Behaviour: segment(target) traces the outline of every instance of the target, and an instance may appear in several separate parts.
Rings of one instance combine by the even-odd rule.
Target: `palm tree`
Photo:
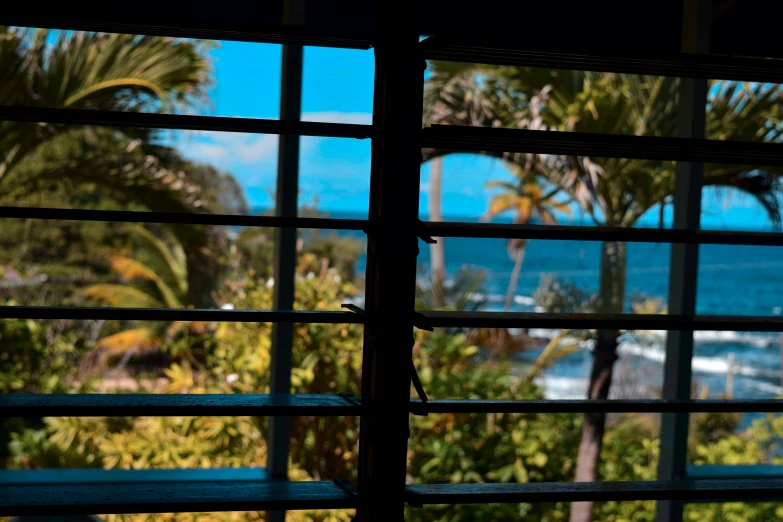
[[[201,44],[188,41],[130,35],[19,29],[0,26],[0,62],[4,72],[3,85],[0,89],[0,105],[141,112],[182,111],[204,103],[210,83],[211,66],[203,55],[205,50]],[[74,130],[72,126],[43,123],[34,124],[3,121],[0,136],[0,186],[19,182],[13,170],[24,163],[33,154],[51,141]],[[149,129],[121,129],[129,144],[135,138],[150,143],[154,135]],[[95,182],[107,183],[102,172],[94,175]],[[52,172],[40,172],[39,176],[51,176]]]
[[[20,29],[0,26],[0,64],[4,75],[0,87],[0,105],[76,109],[151,112],[186,112],[205,103],[211,80],[211,67],[204,44],[188,40],[116,34]],[[207,207],[198,185],[192,182],[184,170],[188,166],[173,150],[160,144],[157,131],[145,129],[124,129],[0,121],[0,202],[14,203],[52,184],[67,180],[104,187],[120,203],[138,205],[153,211],[190,212]],[[205,227],[178,226],[173,229],[189,254],[190,302],[198,300],[210,269],[208,252],[211,232]]]
[[[445,251],[444,238],[440,238],[434,243],[430,244],[431,276],[431,281],[436,308],[442,308],[446,305],[445,300],[445,284],[446,280]],[[433,159],[431,163],[430,177],[428,197],[428,220],[437,222],[443,220],[442,211],[442,158],[438,157]]]
[[[448,124],[528,128],[533,121],[543,129],[633,135],[674,136],[678,79],[528,68],[433,63],[428,81],[426,102],[432,105],[427,114],[449,113]],[[644,213],[667,200],[674,192],[674,162],[623,159],[535,155],[534,162],[550,182],[561,187],[599,226],[632,227]],[[710,84],[706,131],[710,139],[780,141],[783,125],[781,118],[783,86],[719,81]],[[738,190],[751,195],[765,208],[774,224],[780,222],[780,170],[754,166],[706,164],[704,186]],[[625,243],[607,242],[602,245],[602,259],[599,289],[601,313],[615,313],[624,311],[625,289],[626,247]],[[603,331],[598,334],[587,396],[591,399],[607,399],[611,385],[613,365],[617,357],[618,331]],[[596,481],[606,417],[602,414],[590,414],[585,417],[576,473],[576,481]],[[589,521],[592,515],[592,503],[573,503],[571,522]],[[530,162],[531,155],[487,153],[515,166]],[[424,161],[449,152],[432,150],[424,153]],[[537,110],[537,117],[532,117],[531,106]]]
[[[121,283],[104,283],[94,284],[84,289],[83,294],[88,298],[117,307],[164,308],[184,308],[183,302],[187,295],[187,279],[185,254],[180,244],[175,240],[165,241],[140,225],[134,225],[127,228],[142,247],[137,253],[137,258],[119,254],[111,256],[111,269],[125,282]],[[176,322],[164,327],[155,328],[147,326],[132,328],[100,339],[96,346],[104,351],[104,358],[129,352],[142,352],[158,349],[164,341],[180,331],[186,323]]]
[[[508,212],[514,212],[514,224],[529,224],[533,221],[539,221],[545,224],[552,224],[557,223],[556,213],[570,214],[569,203],[556,200],[555,197],[560,191],[559,187],[555,187],[546,192],[539,178],[540,174],[523,169],[518,165],[514,164],[509,167],[517,179],[516,183],[500,180],[494,180],[487,183],[486,187],[492,189],[502,189],[503,191],[491,197],[486,215],[487,220]],[[511,239],[506,243],[509,254],[515,264],[511,275],[504,307],[505,311],[511,309],[527,245],[527,239]]]

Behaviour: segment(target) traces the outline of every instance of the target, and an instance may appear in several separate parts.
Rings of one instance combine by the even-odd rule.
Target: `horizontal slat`
[[[62,221],[84,221],[109,222],[184,224],[285,228],[364,231],[369,229],[369,220],[318,218],[234,215],[224,214],[182,213],[95,210],[19,207],[0,206],[0,218],[44,219]]]
[[[748,232],[662,229],[548,225],[527,225],[488,223],[437,222],[423,222],[422,234],[433,237],[508,238],[548,240],[608,241],[660,243],[709,244],[734,245],[783,246],[783,233],[771,232]]]
[[[434,125],[422,130],[422,147],[427,148],[477,152],[484,151],[529,153],[658,160],[686,161],[757,166],[783,166],[783,144],[773,143],[749,142],[602,134],[596,133],[559,132],[446,125]]]
[[[779,500],[783,491],[783,479],[743,480],[684,480],[671,481],[595,482],[573,483],[533,483],[477,484],[450,484],[406,485],[406,499],[411,505],[438,504],[519,503],[591,501],[672,500],[697,501],[714,500],[719,501],[728,498],[735,500]]]
[[[363,314],[337,311],[295,311],[194,309],[121,308],[117,307],[58,307],[36,306],[0,306],[0,319],[59,319],[82,320],[135,320],[158,321],[200,321],[233,322],[278,322],[340,324],[363,324]]]
[[[582,413],[633,413],[718,412],[783,412],[783,400],[609,400],[490,400],[447,399],[443,400],[431,400],[425,403],[418,400],[411,400],[410,411],[415,414],[440,413]]]
[[[777,464],[764,464],[746,465],[739,464],[735,465],[689,465],[687,468],[687,477],[693,479],[751,479],[772,478],[783,479],[783,465]]]
[[[163,129],[249,133],[262,134],[293,135],[365,139],[371,137],[373,128],[371,125],[280,120],[211,116],[87,110],[38,107],[0,106],[0,121],[42,122],[64,124]]]
[[[194,469],[117,469],[83,468],[79,469],[59,468],[47,468],[45,469],[0,469],[0,484],[7,485],[23,485],[104,484],[108,483],[117,484],[140,483],[182,482],[257,482],[269,479],[266,468],[216,468]]]
[[[121,23],[80,19],[54,18],[48,17],[44,14],[35,17],[25,16],[10,16],[6,13],[0,16],[0,24],[13,26],[114,33],[199,39],[299,45],[342,48],[369,49],[372,45],[372,36],[364,32],[325,29],[290,25],[259,26],[254,28],[247,22],[233,26],[215,23],[210,27],[184,25],[180,19],[178,25],[158,25],[135,23]]]
[[[484,327],[577,329],[633,330],[701,331],[710,330],[756,332],[783,332],[783,317],[698,315],[693,317],[680,315],[664,314],[599,314],[565,313],[497,312],[469,312],[427,311],[417,313],[416,325],[431,327],[456,327],[473,328]]]
[[[621,49],[612,49],[611,54],[598,52],[592,53],[574,49],[566,50],[537,48],[530,45],[506,45],[502,44],[459,42],[448,39],[433,37],[423,41],[421,45],[425,59],[469,63],[522,66],[527,67],[633,74],[760,82],[783,83],[783,61],[757,58],[734,57],[717,55],[692,55],[684,54],[668,55],[635,53],[623,53]]]
[[[47,417],[138,416],[344,416],[359,415],[361,408],[358,399],[344,397],[340,395],[296,394],[265,395],[261,394],[84,394],[2,394],[0,398],[0,409],[6,417]]]
[[[360,498],[333,482],[322,481],[304,482],[232,482],[212,481],[204,482],[94,484],[86,485],[25,485],[3,486],[0,490],[0,516],[20,516],[139,513],[251,511],[274,510],[337,509],[356,508]]]

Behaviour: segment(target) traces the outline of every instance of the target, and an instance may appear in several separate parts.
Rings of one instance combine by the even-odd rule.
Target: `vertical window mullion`
[[[405,0],[398,2],[377,2],[374,34],[375,68],[372,159],[365,299],[366,316],[362,368],[362,402],[364,407],[360,435],[359,491],[362,497],[362,506],[356,519],[363,522],[399,522],[403,516],[406,473],[417,257],[423,81],[424,69],[419,47],[420,2]]]
[[[671,244],[668,309],[670,314],[695,315],[699,244]],[[693,346],[693,331],[671,331],[667,333],[662,399],[690,399]],[[700,226],[701,200],[704,168],[703,163],[689,162],[677,162],[676,169],[674,200],[674,229],[698,230]],[[686,471],[689,413],[670,413],[662,414],[658,476],[659,480],[671,480],[684,477]],[[679,103],[677,109],[677,136],[683,138],[704,139],[707,96],[707,80],[701,79],[681,78],[679,92]],[[709,45],[709,26],[711,22],[711,5],[709,0],[685,0],[684,5],[682,31],[682,53],[707,53]],[[682,522],[684,503],[680,501],[658,501],[656,518],[658,522]]]
[[[275,212],[278,217],[297,217],[300,139],[298,135],[279,135]],[[273,310],[293,310],[295,298],[295,283],[297,228],[280,228],[275,231]],[[280,120],[300,121],[301,116],[302,79],[303,73],[303,47],[299,45],[283,45],[282,50]],[[270,394],[289,394],[291,386],[292,354],[294,333],[294,323],[273,323],[272,328],[271,343]],[[267,468],[271,480],[287,480],[290,439],[290,417],[268,417]],[[304,21],[301,0],[287,0],[284,17],[287,23],[300,24]],[[265,518],[270,522],[285,522],[285,511],[270,511]]]

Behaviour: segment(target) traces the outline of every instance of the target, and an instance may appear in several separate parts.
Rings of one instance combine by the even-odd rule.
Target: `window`
[[[781,402],[768,397],[745,401],[690,397],[700,353],[695,332],[777,332],[783,329],[779,315],[735,311],[719,316],[703,314],[698,299],[699,253],[713,246],[757,249],[783,246],[783,236],[775,232],[718,231],[700,228],[703,163],[783,165],[780,143],[706,140],[700,121],[708,99],[707,79],[716,77],[739,81],[783,81],[770,60],[705,56],[636,57],[530,51],[494,43],[475,44],[434,37],[419,42],[418,20],[384,3],[374,34],[275,25],[268,32],[215,29],[211,37],[283,44],[280,112],[204,115],[176,112],[5,103],[0,108],[3,137],[29,135],[34,145],[51,133],[75,128],[75,161],[93,153],[97,161],[133,153],[140,141],[148,153],[114,166],[123,183],[57,185],[58,178],[33,178],[50,198],[25,198],[0,208],[0,218],[12,224],[9,242],[25,249],[30,237],[87,245],[94,237],[116,240],[103,288],[44,300],[31,294],[1,306],[3,356],[15,374],[2,374],[3,433],[14,433],[11,460],[18,469],[1,472],[0,515],[171,513],[245,512],[248,519],[285,520],[287,510],[305,510],[312,520],[398,521],[406,503],[408,520],[479,519],[472,505],[480,505],[484,519],[567,517],[570,509],[585,519],[657,508],[661,520],[677,520],[696,509],[682,503],[775,500],[783,484],[772,465],[766,474],[688,464],[689,413],[782,412]],[[689,76],[677,83],[678,110],[687,114],[669,134],[550,132],[501,126],[426,125],[422,130],[423,58],[461,63],[491,63],[666,77]],[[623,182],[624,195],[666,171],[672,192],[660,202],[663,227],[584,226],[565,223],[493,223],[421,218],[422,160],[453,150],[469,153],[536,155],[572,177],[548,180],[581,185],[579,196],[594,196],[600,173],[585,166],[584,158],[638,159],[667,165]],[[417,270],[421,261],[436,265],[435,241],[444,238],[448,248],[502,251],[506,239],[564,244],[562,257],[573,257],[575,241],[601,246],[584,253],[610,269],[585,289],[559,284],[543,309],[513,294],[511,311],[478,307],[483,290],[471,285],[458,307],[446,274],[439,281]],[[277,180],[264,214],[237,207],[175,207],[151,194],[108,206],[94,203],[101,189],[130,193],[139,175],[151,182],[171,176],[170,192],[188,195],[187,174],[144,170],[166,155],[174,142],[192,154],[177,160],[185,173],[196,169],[183,163],[211,157],[230,162],[257,160],[261,182],[241,184],[252,188]],[[145,355],[165,359],[165,389],[147,389],[139,383],[159,378],[140,374],[133,393],[93,393],[87,382],[59,382],[56,371],[74,364],[73,345],[29,367],[30,356],[49,349],[63,330],[99,328],[107,334],[91,342],[111,348],[131,339],[166,345]],[[587,400],[543,395],[541,384],[479,363],[481,336],[513,335],[520,329],[561,338],[551,348],[577,354],[592,367]],[[365,95],[349,89],[352,116],[346,119],[323,108],[320,91],[302,86],[303,44],[351,49],[313,51],[310,57],[344,57],[375,48],[373,110]],[[306,208],[310,187],[326,182],[352,215],[323,216]],[[638,362],[653,363],[660,395],[646,389],[611,395],[607,374],[630,381],[650,369]],[[606,414],[661,414],[660,429],[652,441],[631,435],[647,429],[648,415],[604,434]],[[603,450],[635,452],[607,463],[603,484],[578,467],[590,457],[574,458],[579,445],[596,460]],[[26,222],[89,223],[94,229],[57,235]],[[145,350],[138,342],[107,356],[115,369]],[[36,277],[3,267],[4,291]],[[655,349],[617,339],[620,334],[659,336]],[[663,302],[622,305],[629,292],[657,294]],[[45,155],[14,166],[27,175],[52,158]],[[83,146],[98,133],[116,148],[107,152]],[[191,143],[164,133],[154,142],[143,129],[187,133]],[[130,237],[140,222],[149,248],[142,250]],[[633,363],[625,369],[614,361],[623,344]],[[234,270],[219,288],[209,287],[209,277]],[[227,185],[215,182],[211,198],[220,203]],[[322,174],[339,169],[352,176],[330,180]],[[335,83],[329,74],[316,69],[319,84]],[[685,17],[697,35],[705,20]],[[639,251],[641,279],[630,277]],[[310,146],[322,155],[316,160],[301,155]],[[165,281],[152,263],[168,263]],[[132,306],[117,306],[118,294],[131,298]],[[122,90],[113,94],[125,103],[133,96]],[[209,233],[221,231],[221,242],[209,243]],[[759,503],[762,518],[777,509]],[[55,205],[71,197],[84,205]],[[537,259],[542,270],[556,261]]]

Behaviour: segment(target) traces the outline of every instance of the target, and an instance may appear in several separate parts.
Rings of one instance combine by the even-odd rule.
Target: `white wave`
[[[539,338],[552,339],[560,333],[559,329],[532,328],[528,330],[528,334],[532,337]]]
[[[473,301],[484,301],[488,303],[504,303],[506,299],[506,295],[500,294],[486,294],[477,292],[470,295],[470,299]],[[515,295],[513,299],[515,304],[523,306],[531,306],[535,305],[535,299],[529,296]]]
[[[515,295],[514,298],[514,302],[517,304],[525,306],[531,306],[535,305],[536,301],[533,297],[520,295]]]
[[[767,348],[779,346],[780,339],[777,334],[772,335],[754,334],[732,331],[696,331],[694,335],[694,342],[702,344],[735,344],[744,345],[756,348]],[[643,331],[624,332],[621,344],[627,346],[626,350],[648,350],[652,348],[661,348],[665,345],[666,335],[666,330],[649,330]],[[560,331],[556,329],[548,329],[534,328],[529,330],[530,334],[535,337],[554,338]]]
[[[662,364],[665,362],[665,351],[662,347],[658,346],[641,343],[624,342],[619,345],[618,350],[621,355],[627,355],[639,357]],[[724,374],[728,373],[729,367],[729,358],[696,356],[692,358],[692,370],[695,372],[713,374]],[[732,369],[735,374],[753,377],[760,376],[763,372],[759,369],[739,363],[735,361]]]
[[[728,373],[729,367],[729,361],[727,358],[705,357],[697,357],[692,358],[692,370],[696,372],[718,374],[724,374]],[[758,369],[735,362],[732,366],[733,373],[750,377],[759,376],[762,372]]]
[[[546,374],[535,379],[535,383],[544,389],[545,398],[549,400],[568,399],[585,399],[588,385],[588,379],[583,378],[561,377],[557,377]]]
[[[767,348],[776,345],[778,341],[777,336],[764,335],[758,334],[749,334],[741,332],[731,331],[698,331],[693,333],[695,342],[718,344],[728,343],[737,344],[742,344],[760,348]]]
[[[750,334],[750,333],[731,331],[697,331],[693,333],[695,343],[712,344],[737,344],[749,346],[757,348],[768,348],[778,345],[779,340],[777,335]],[[649,344],[665,344],[666,330],[648,330],[642,331],[626,332],[626,336],[635,340],[639,340]]]
[[[627,355],[639,357],[656,362],[663,363],[665,360],[665,352],[662,346],[643,343],[625,342],[621,342],[618,348],[619,355]]]
[[[487,298],[486,294],[485,294],[478,292],[474,292],[470,294],[469,293],[468,300],[469,300],[473,302],[482,302],[486,300]]]
[[[766,382],[762,381],[748,381],[747,385],[761,391],[769,393],[777,396],[779,395],[783,395],[783,387]]]

